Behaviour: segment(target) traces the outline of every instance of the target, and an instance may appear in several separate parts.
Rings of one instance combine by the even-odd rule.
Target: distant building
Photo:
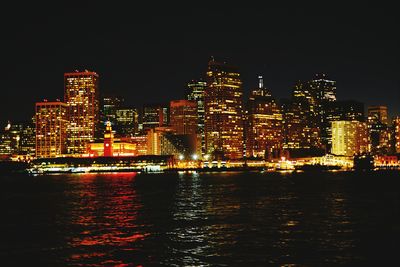
[[[36,103],[36,108],[35,106],[36,114],[36,158],[51,158],[60,156],[66,152],[66,141],[67,137],[66,133],[67,127],[67,118],[68,104],[59,101],[51,102],[44,101]]]
[[[169,122],[169,108],[164,105],[160,104],[148,104],[143,106],[142,117],[142,127],[144,132],[147,132],[147,130],[156,128],[157,127],[167,126]]]
[[[119,138],[115,138],[112,128],[111,122],[106,122],[106,128],[104,134],[103,142],[98,142],[88,143],[86,149],[86,153],[82,156],[97,157],[123,157],[143,155],[147,153],[145,151],[143,154],[143,149],[141,144],[134,141],[138,138],[133,137]],[[146,137],[144,137],[144,142],[146,142]]]
[[[207,85],[208,84],[204,81],[200,80],[199,81],[191,80],[187,85],[187,90],[186,94],[187,100],[196,101],[197,103],[197,114],[198,120],[197,134],[200,135],[201,149],[201,153],[203,156],[206,152],[205,143],[205,133],[204,129],[205,125],[205,92]]]
[[[365,121],[364,108],[364,104],[360,102],[351,100],[347,100],[345,101],[337,101],[325,102],[323,107],[324,113],[324,120],[322,126],[323,131],[322,138],[322,142],[324,143],[327,153],[331,152],[332,144],[332,121],[356,121],[363,122]]]
[[[192,155],[197,154],[196,147],[196,143],[192,135],[188,134],[176,134],[173,128],[169,127],[157,127],[148,131],[147,136],[147,149],[148,147],[147,155],[174,155],[176,159],[182,156],[188,158]]]
[[[332,121],[332,154],[340,156],[351,156],[362,153],[370,151],[368,131],[367,125],[365,122],[353,121]]]
[[[120,107],[115,110],[115,114],[114,127],[115,130],[117,135],[122,137],[127,136],[132,136],[138,133],[139,118],[139,114],[137,109],[136,108],[126,107]]]
[[[198,126],[197,106],[197,102],[188,100],[174,100],[170,102],[170,126],[174,129],[177,134],[189,134],[196,135]]]
[[[107,121],[109,121],[113,124],[115,123],[116,115],[116,110],[120,108],[124,105],[124,99],[121,97],[113,95],[107,95],[102,97],[101,102],[101,118],[102,124],[104,124],[105,125]]]
[[[272,97],[270,92],[264,87],[262,76],[259,76],[259,88],[252,91],[252,92],[247,103],[247,111],[245,124],[246,126],[246,155],[249,157],[257,157],[269,159],[270,158],[278,158],[283,147],[283,135],[282,114],[279,106]]]
[[[368,108],[368,116],[367,120],[370,138],[371,144],[371,149],[373,154],[380,155],[390,154],[390,129],[388,125],[388,114],[386,106],[373,106]]]
[[[243,157],[244,144],[243,129],[242,82],[237,68],[228,64],[215,61],[213,58],[208,65],[208,70],[206,74],[207,87],[205,93],[205,143],[207,153],[217,157],[226,157],[230,159],[237,159]]]
[[[395,151],[396,153],[400,153],[400,117],[396,117],[393,122],[394,130],[394,139],[395,143],[394,148],[395,146]]]
[[[385,125],[388,125],[389,121],[388,120],[388,110],[387,106],[369,106],[368,109],[368,118],[374,119]]]
[[[94,141],[96,132],[99,122],[99,78],[98,74],[94,72],[86,71],[82,72],[64,73],[64,100],[68,106],[68,117],[67,140],[67,147],[68,153],[75,154],[81,154],[85,152],[87,143]]]

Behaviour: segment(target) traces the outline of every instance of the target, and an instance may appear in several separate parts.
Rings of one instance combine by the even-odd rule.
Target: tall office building
[[[170,126],[175,130],[177,134],[185,134],[196,135],[197,131],[198,124],[197,107],[197,102],[188,100],[174,100],[170,102]]]
[[[273,98],[268,90],[264,86],[262,76],[259,76],[259,88],[253,90],[247,103],[246,126],[246,156],[251,157],[259,157],[268,159],[279,157],[283,146],[283,135],[282,114],[279,106]]]
[[[362,153],[369,152],[370,150],[368,131],[367,125],[365,122],[353,121],[332,121],[332,154],[344,156],[351,156]]]
[[[368,115],[367,120],[370,138],[371,144],[371,150],[373,154],[380,155],[385,155],[390,153],[390,129],[388,126],[388,112],[386,106],[369,106],[368,109]]]
[[[206,150],[208,154],[218,155],[232,159],[243,158],[243,120],[242,91],[242,82],[237,68],[225,63],[218,62],[213,59],[208,63],[208,70],[206,74],[207,80],[207,87],[205,93],[205,140]]]
[[[64,74],[64,100],[68,107],[68,119],[69,121],[67,131],[67,147],[68,153],[75,154],[85,153],[87,143],[94,141],[96,131],[99,121],[99,77],[97,73],[88,71],[67,73]]]
[[[187,100],[196,101],[197,103],[197,111],[198,121],[197,134],[199,135],[201,144],[201,154],[204,155],[206,151],[205,146],[205,135],[204,128],[205,122],[204,124],[205,116],[205,109],[204,98],[205,92],[207,85],[205,81],[199,80],[200,81],[191,80],[187,85],[187,89],[186,96]]]
[[[48,158],[60,156],[66,152],[66,141],[67,119],[67,115],[68,105],[60,101],[54,102],[49,102],[45,101],[36,103],[35,112],[36,110],[36,158]]]

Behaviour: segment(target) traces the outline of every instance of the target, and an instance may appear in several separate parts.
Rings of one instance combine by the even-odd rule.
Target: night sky
[[[102,93],[113,92],[125,97],[127,104],[139,107],[145,103],[165,101],[182,98],[186,81],[203,77],[210,55],[238,66],[242,74],[245,93],[257,85],[257,75],[262,74],[268,87],[276,98],[289,97],[293,84],[298,80],[308,80],[317,72],[324,72],[337,81],[337,95],[339,100],[354,99],[370,105],[387,104],[391,115],[400,114],[399,49],[399,37],[397,11],[395,7],[359,6],[338,6],[322,4],[307,6],[286,2],[279,6],[248,4],[222,6],[198,1],[190,1],[185,5],[163,5],[153,2],[145,5],[119,5],[114,0],[102,5],[96,1],[69,1],[61,5],[57,3],[52,5],[35,3],[25,4],[21,2],[1,7],[1,37],[2,103],[0,107],[0,121],[10,120],[27,120],[33,115],[34,103],[45,98],[51,100],[63,97],[63,73],[79,69],[95,70],[100,76],[100,89]]]

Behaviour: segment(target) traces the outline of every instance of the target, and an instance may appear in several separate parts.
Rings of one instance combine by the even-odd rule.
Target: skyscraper
[[[48,158],[60,156],[66,152],[66,141],[67,119],[67,115],[68,105],[60,101],[52,102],[45,101],[36,103],[36,156],[38,158]]]
[[[86,144],[94,140],[96,131],[99,121],[99,90],[98,85],[99,77],[97,73],[88,71],[78,72],[66,73],[64,75],[64,99],[68,106],[68,119],[69,121],[67,131],[67,145],[68,153],[77,154],[85,153],[86,148]]]
[[[205,93],[205,143],[207,153],[211,154],[224,156],[228,158],[235,159],[243,157],[243,120],[242,91],[242,82],[237,68],[225,63],[218,62],[213,59],[208,63],[208,70],[206,74],[207,80],[207,87]]]
[[[367,120],[370,138],[371,144],[371,150],[373,154],[382,155],[387,155],[390,151],[390,129],[388,126],[388,114],[386,106],[369,106],[368,109],[368,115]]]
[[[279,106],[273,98],[268,90],[264,86],[262,76],[259,76],[259,88],[252,91],[247,104],[246,124],[246,155],[249,157],[259,157],[264,158],[279,157],[283,144],[283,135],[282,114]]]
[[[332,154],[344,156],[351,156],[362,153],[370,151],[368,131],[367,125],[365,122],[353,121],[332,121]]]
[[[200,135],[201,143],[201,147],[202,155],[204,155],[206,151],[205,146],[204,122],[205,118],[205,111],[204,96],[207,85],[205,81],[199,80],[200,81],[191,80],[187,85],[187,90],[186,94],[187,100],[196,101],[197,103],[197,109],[198,123],[197,134]]]
[[[171,127],[175,130],[177,134],[185,134],[196,135],[197,131],[198,124],[197,107],[197,102],[188,100],[174,100],[170,102],[170,123]]]

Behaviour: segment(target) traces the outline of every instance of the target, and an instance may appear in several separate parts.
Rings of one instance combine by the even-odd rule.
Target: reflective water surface
[[[37,176],[15,175],[0,175],[1,219],[0,266],[139,266],[323,266],[381,266],[393,262],[397,258],[400,227],[400,172],[372,173],[322,173],[302,174],[248,173],[160,174],[147,174],[123,173]]]

